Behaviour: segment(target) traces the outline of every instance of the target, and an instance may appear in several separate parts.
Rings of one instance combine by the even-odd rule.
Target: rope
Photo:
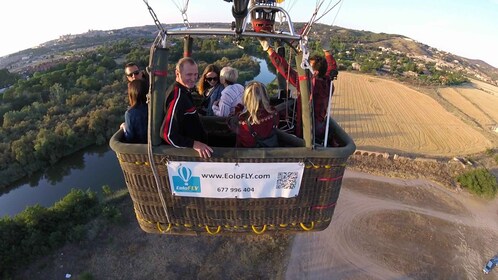
[[[333,80],[331,80],[330,83],[329,96],[327,110],[327,115],[326,128],[325,132],[324,143],[323,142],[324,147],[327,147],[328,138],[329,130],[330,118],[332,106],[332,102],[333,84]]]
[[[318,18],[312,23],[314,23],[318,21],[327,14],[333,9],[340,3],[342,3],[342,0],[339,0],[337,3],[332,6],[333,7],[328,8],[330,6],[331,2],[330,0],[328,7],[327,5],[327,8],[329,10],[327,10]],[[334,20],[335,22],[335,17]],[[336,15],[337,17],[337,14]]]
[[[178,3],[173,0],[171,0],[173,3],[178,9],[181,12],[184,24],[186,27],[190,27],[190,24],[188,20],[187,13],[188,8],[189,0],[187,0],[183,6],[183,8],[182,9]]]

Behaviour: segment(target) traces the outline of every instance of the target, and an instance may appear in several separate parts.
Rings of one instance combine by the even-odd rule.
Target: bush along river
[[[43,172],[39,172],[35,173],[29,177],[22,179],[10,185],[4,189],[0,190],[0,218],[6,215],[13,216],[23,211],[26,207],[38,204],[45,207],[50,207],[69,193],[74,188],[86,190],[88,189],[101,194],[103,185],[108,185],[113,191],[126,188],[122,171],[120,167],[115,153],[107,145],[90,147],[75,153],[61,160]],[[266,84],[270,83],[275,79],[275,75],[269,71],[267,63],[264,59],[253,57],[260,65],[260,74],[253,79]]]

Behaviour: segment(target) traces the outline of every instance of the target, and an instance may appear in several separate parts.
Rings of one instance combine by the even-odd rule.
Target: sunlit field
[[[354,139],[359,149],[375,149],[438,156],[448,156],[468,154],[480,152],[492,146],[491,142],[484,137],[477,129],[470,126],[449,112],[433,99],[424,94],[399,83],[374,77],[341,71],[337,81],[335,81],[336,91],[333,98],[332,115],[339,123]],[[483,122],[491,123],[496,115],[491,116],[490,107],[498,108],[498,100],[493,100],[487,96],[472,98],[472,102],[480,105],[473,109],[484,111],[479,115]],[[472,93],[463,92],[462,96],[466,97]],[[486,102],[497,102],[493,104],[484,105]]]

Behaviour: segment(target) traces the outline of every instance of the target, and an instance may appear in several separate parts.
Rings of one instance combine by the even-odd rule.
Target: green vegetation
[[[61,246],[67,241],[75,241],[80,240],[86,236],[85,224],[98,214],[102,212],[102,208],[94,192],[73,189],[69,194],[49,208],[47,208],[37,205],[26,208],[24,211],[12,218],[6,217],[0,219],[0,278],[6,278],[17,269],[27,264],[35,258],[49,253],[55,249]]]
[[[339,70],[358,71],[371,74],[390,75],[402,81],[413,81],[422,85],[458,85],[469,81],[462,72],[437,67],[434,62],[429,63],[419,60],[412,56],[407,56],[405,52],[396,50],[396,43],[402,49],[406,49],[403,43],[397,43],[406,39],[404,36],[389,34],[364,31],[351,30],[320,24],[315,24],[313,28],[315,32],[313,36],[314,41],[310,42],[309,47],[312,52],[321,53],[322,48],[327,48],[332,50],[338,63]],[[403,42],[408,46],[416,46],[416,42]],[[354,69],[353,64],[357,64],[360,69]],[[327,38],[331,38],[329,43]],[[391,46],[389,47],[379,47],[381,46]],[[452,61],[448,57],[446,60]]]
[[[471,192],[480,196],[490,198],[494,198],[497,192],[498,188],[497,182],[495,177],[488,170],[484,168],[480,168],[473,170],[469,171],[457,177],[456,179],[462,186],[462,187],[466,188]]]
[[[498,154],[494,156],[495,163],[497,163],[498,165]]]
[[[0,69],[0,89],[5,88],[15,83],[15,82],[19,77],[19,75],[17,74],[11,73],[6,69]]]
[[[149,60],[149,49],[145,47],[153,42],[142,39],[134,41],[124,40],[99,47],[84,54],[72,54],[71,59],[54,62],[51,69],[32,73],[26,79],[15,75],[15,82],[0,97],[0,188],[14,181],[57,162],[61,158],[93,144],[105,144],[124,120],[124,113],[127,107],[126,84],[123,73],[123,65],[117,65],[116,60],[124,58],[125,62],[132,61],[145,68]],[[239,69],[244,69],[240,74],[239,82],[251,79],[259,73],[259,65],[241,50],[235,47],[228,38],[197,40],[193,47],[196,59],[199,63],[200,72],[209,63],[215,63],[221,66],[230,65]],[[183,56],[183,48],[173,46],[170,50],[168,69],[172,72],[177,60]],[[175,75],[168,75],[168,84],[173,81]],[[180,46],[181,41],[173,38],[172,43]]]

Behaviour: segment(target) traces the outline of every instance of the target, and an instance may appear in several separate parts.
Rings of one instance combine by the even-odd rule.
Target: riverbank
[[[348,168],[345,175],[337,207],[331,224],[325,231],[289,235],[205,236],[180,236],[147,234],[140,229],[136,220],[130,197],[126,194],[114,201],[123,216],[117,224],[110,224],[101,218],[97,218],[88,225],[88,238],[78,243],[68,244],[52,254],[42,258],[16,276],[20,279],[58,279],[68,275],[78,279],[292,279],[381,279],[409,277],[413,279],[448,279],[458,275],[464,278],[474,278],[479,274],[485,261],[495,248],[498,241],[497,200],[485,201],[477,199],[465,192],[458,193],[425,180],[393,179],[352,171]]]

